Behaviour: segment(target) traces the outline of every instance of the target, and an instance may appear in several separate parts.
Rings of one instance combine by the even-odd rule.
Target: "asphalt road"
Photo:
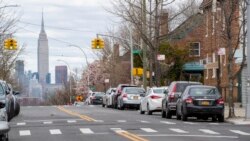
[[[21,112],[19,116],[14,118],[10,123],[11,129],[9,136],[10,141],[130,141],[188,141],[250,141],[250,130],[249,125],[235,125],[228,123],[219,123],[215,122],[190,119],[188,122],[178,121],[175,119],[162,119],[160,113],[155,113],[152,115],[140,115],[138,111],[134,110],[127,110],[123,111],[101,107],[101,106],[85,105],[80,107],[72,106],[33,106],[21,107]]]

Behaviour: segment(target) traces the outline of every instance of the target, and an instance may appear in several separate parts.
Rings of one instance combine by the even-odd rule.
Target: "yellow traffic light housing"
[[[95,39],[91,41],[91,43],[92,49],[96,49],[96,39]]]
[[[4,48],[7,50],[17,50],[17,41],[11,38],[7,39],[4,41]]]
[[[104,47],[104,40],[100,38],[95,38],[97,39],[93,39],[91,42],[92,49],[103,49]]]
[[[99,43],[101,49],[105,48],[104,47],[104,40],[101,39],[100,41],[100,45]]]

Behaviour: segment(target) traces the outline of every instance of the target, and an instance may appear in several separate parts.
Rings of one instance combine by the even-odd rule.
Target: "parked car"
[[[90,100],[90,103],[93,104],[101,105],[103,102],[103,97],[105,93],[103,92],[93,92],[93,94]]]
[[[93,92],[89,92],[89,93],[86,100],[85,101],[86,104],[89,105],[91,104],[91,101],[93,97],[94,93]]]
[[[117,108],[122,110],[126,107],[132,107],[138,109],[139,109],[140,103],[141,98],[145,96],[145,92],[144,88],[138,87],[125,87],[122,91],[118,98],[118,106]]]
[[[5,106],[7,114],[8,121],[10,121],[15,115],[14,99],[13,96],[14,98],[13,94],[9,88],[6,82],[1,80],[0,81],[0,101],[6,104],[5,105]]]
[[[17,95],[21,94],[17,91],[14,91],[11,84],[7,84],[8,88],[10,91],[11,94],[12,92],[12,95],[14,103],[14,115],[17,116],[19,114],[20,110],[20,105],[18,101]]]
[[[224,101],[217,88],[213,86],[206,86],[202,85],[200,86],[188,86],[184,92],[180,95],[178,100],[177,103],[176,115],[178,120],[183,119],[181,120],[186,121],[188,117],[196,117],[199,119],[203,119],[207,121],[208,117],[212,117],[212,120],[215,121],[218,119],[219,122],[224,122]]]
[[[109,96],[108,94],[107,103],[107,107],[112,107],[113,105],[112,101],[113,102],[113,100],[112,100],[114,95],[116,92],[116,88],[114,88],[111,90],[111,94]]]
[[[114,92],[115,88],[109,88],[106,92],[104,96],[103,97],[103,102],[102,106],[105,107],[110,107],[111,104],[108,103],[110,103],[109,100],[110,102],[112,92]]]
[[[8,133],[10,129],[10,127],[8,123],[8,118],[5,106],[5,103],[4,102],[0,102],[0,140],[3,141],[8,141]]]
[[[121,94],[122,90],[126,87],[136,87],[138,86],[127,84],[119,84],[114,95],[112,97],[112,106],[113,108],[117,108],[118,104],[117,100],[118,98]]]
[[[176,103],[178,99],[178,96],[182,94],[186,88],[187,86],[194,85],[201,85],[203,84],[199,82],[181,81],[173,81],[169,86],[168,90],[165,91],[165,95],[162,101],[162,113],[161,111],[162,118],[171,118],[173,117],[171,116],[176,114]]]
[[[145,112],[146,111],[148,115],[152,115],[153,112],[160,112],[162,109],[162,100],[164,96],[165,96],[164,91],[167,90],[167,87],[156,87],[154,88],[150,88],[146,93],[145,97],[141,99],[140,108],[140,114],[144,114]]]

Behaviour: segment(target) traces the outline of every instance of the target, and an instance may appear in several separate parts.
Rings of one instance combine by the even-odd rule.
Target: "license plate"
[[[134,96],[133,99],[138,100],[138,96]]]
[[[202,101],[201,104],[202,105],[206,106],[210,105],[208,101]]]

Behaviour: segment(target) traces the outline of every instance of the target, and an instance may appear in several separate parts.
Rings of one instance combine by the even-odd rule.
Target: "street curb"
[[[227,119],[225,119],[225,122],[230,123],[236,125],[250,125],[250,120],[247,120],[247,122],[244,118],[242,121],[234,121]]]

